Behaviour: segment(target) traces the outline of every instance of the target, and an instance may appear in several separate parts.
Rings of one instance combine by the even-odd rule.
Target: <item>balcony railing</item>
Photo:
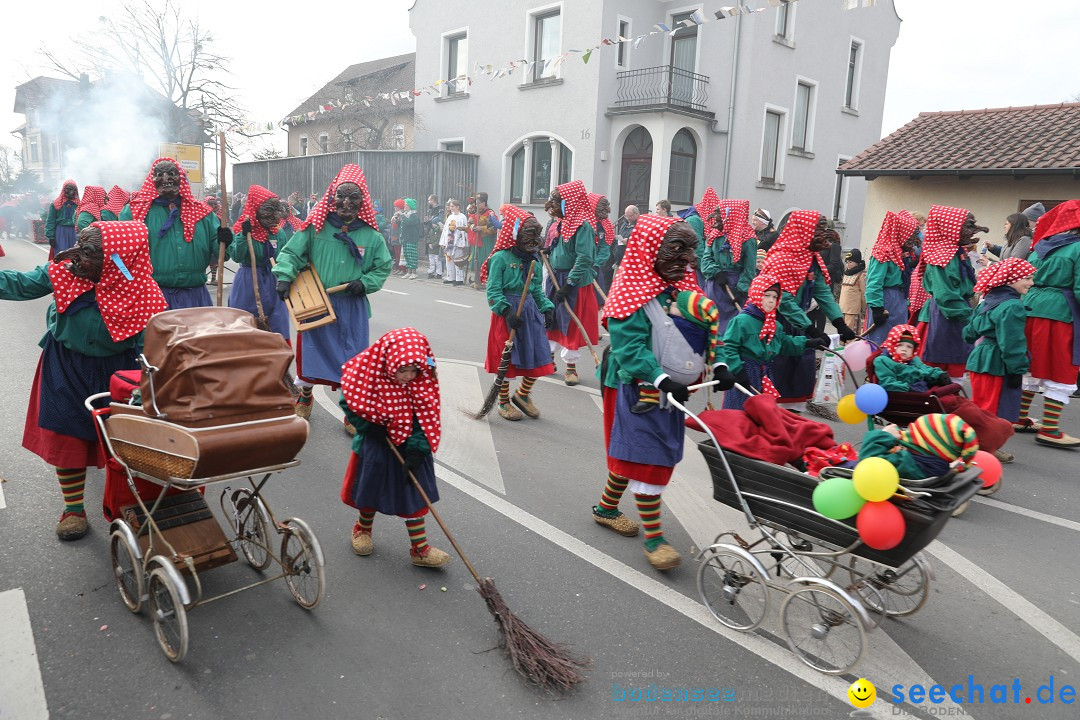
[[[627,71],[617,73],[617,99],[612,110],[625,111],[663,109],[678,109],[711,115],[706,106],[708,99],[707,89],[709,77],[667,65]]]

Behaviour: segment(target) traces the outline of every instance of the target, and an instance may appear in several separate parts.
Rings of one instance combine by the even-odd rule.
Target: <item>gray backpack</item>
[[[657,300],[653,299],[643,307],[652,326],[652,351],[661,367],[674,381],[687,386],[697,381],[705,370],[705,362],[702,355],[694,351],[675,324],[670,315],[664,312]]]

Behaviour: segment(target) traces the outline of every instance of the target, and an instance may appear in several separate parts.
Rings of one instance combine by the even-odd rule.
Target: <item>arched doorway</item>
[[[637,205],[643,214],[650,211],[649,203],[652,168],[652,156],[653,146],[651,135],[644,127],[638,126],[625,139],[622,150],[620,182],[620,195],[619,206],[614,210],[620,214],[630,204]]]

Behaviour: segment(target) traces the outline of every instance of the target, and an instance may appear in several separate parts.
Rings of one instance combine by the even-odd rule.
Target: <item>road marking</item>
[[[925,550],[934,555],[959,574],[1016,615],[1021,620],[1026,623],[1075,660],[1080,663],[1080,638],[1059,622],[1008,586],[954,550],[935,540]]]
[[[3,490],[3,486],[2,479],[0,479],[0,509],[6,508],[6,503],[4,494]]]
[[[399,291],[391,290],[383,286],[380,291],[399,295],[407,295],[410,294],[405,292]]]
[[[467,417],[462,413],[463,409],[473,411],[477,410],[490,384],[486,386],[482,385],[477,368],[451,363],[440,363],[439,374],[441,392],[442,424],[442,437],[436,458],[439,463],[456,468],[468,468],[468,478],[479,483],[502,495],[506,493],[489,421],[491,415],[479,421]]]
[[[435,300],[435,302],[448,305],[465,308],[470,308],[473,306],[442,300]]]
[[[973,497],[973,501],[1001,510],[1010,512],[1059,526],[1074,531],[1080,531],[1080,522],[1070,520],[1046,514],[1041,512],[980,496]]]
[[[49,716],[40,669],[24,592],[21,588],[0,592],[0,636],[5,639],[0,645],[0,717],[24,720],[48,720]]]
[[[19,238],[20,241],[25,243],[47,254],[48,254],[51,249],[50,245],[42,245],[25,239]]]

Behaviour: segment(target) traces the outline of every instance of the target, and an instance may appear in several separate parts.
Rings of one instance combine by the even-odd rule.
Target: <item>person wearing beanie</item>
[[[842,278],[839,302],[842,311],[845,324],[851,328],[859,328],[866,310],[866,265],[858,248],[853,248],[844,254],[844,265],[845,269]]]
[[[1028,220],[1033,227],[1041,218],[1047,212],[1042,202],[1037,202],[1025,209],[1022,213]]]
[[[896,466],[901,478],[914,480],[941,476],[948,472],[950,466],[958,460],[967,466],[980,448],[974,429],[957,415],[936,413],[920,417],[903,430],[894,425],[890,425],[881,430],[871,430],[865,436],[858,455],[860,461],[870,457],[881,457]]]

